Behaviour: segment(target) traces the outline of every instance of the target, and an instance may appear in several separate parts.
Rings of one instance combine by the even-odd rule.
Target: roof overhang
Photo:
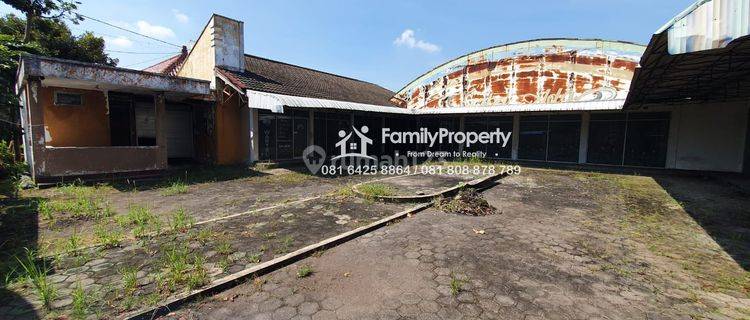
[[[24,83],[30,78],[37,78],[42,80],[42,85],[47,86],[101,90],[105,91],[109,90],[131,92],[162,92],[171,97],[185,97],[204,96],[210,94],[210,81],[170,76],[149,72],[113,67],[96,64],[32,55],[23,55],[21,59],[17,76],[16,92],[20,90]]]
[[[459,114],[502,113],[537,112],[595,111],[622,110],[623,100],[590,101],[586,102],[502,105],[470,107],[450,108],[416,109],[409,109],[387,106],[382,106],[315,98],[301,97],[247,90],[248,108],[268,110],[275,113],[283,113],[285,107],[355,111],[395,114],[422,115]]]
[[[651,105],[701,103],[746,100],[750,97],[750,29],[750,0],[730,2],[717,0],[699,0],[655,33],[640,61],[640,67],[636,69],[625,104],[625,109],[638,109]]]

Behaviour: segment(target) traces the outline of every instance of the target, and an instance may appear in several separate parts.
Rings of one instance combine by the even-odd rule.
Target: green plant
[[[22,162],[16,161],[15,152],[14,154],[12,143],[4,140],[0,140],[0,195],[4,195],[13,198],[18,197],[19,183],[23,174],[26,170],[26,165]]]
[[[199,287],[205,284],[208,278],[207,273],[204,267],[205,259],[201,256],[197,256],[193,258],[192,269],[189,274],[187,280],[187,287],[191,290]]]
[[[122,282],[123,290],[126,295],[132,295],[138,287],[137,280],[137,270],[132,267],[124,267],[119,270],[119,272],[122,278]]]
[[[451,282],[450,280],[450,285],[451,295],[455,296],[463,290],[463,285],[465,281],[457,278],[454,273],[451,273],[450,276]]]
[[[175,180],[177,181],[174,181],[167,187],[162,191],[162,195],[167,196],[171,196],[179,194],[183,194],[188,192],[188,185],[183,182],[179,180]]]
[[[83,288],[79,282],[71,293],[72,301],[72,318],[77,319],[85,319],[88,312],[89,304],[90,297],[87,296]]]
[[[294,238],[290,235],[284,236],[281,240],[280,246],[276,249],[276,253],[281,254],[289,252],[289,251],[293,244]]]
[[[177,232],[184,232],[192,227],[194,223],[194,219],[186,213],[184,209],[177,209],[172,215],[170,222],[170,226],[172,231]]]
[[[213,232],[209,229],[202,229],[195,235],[195,239],[199,241],[201,244],[205,244],[209,242],[213,236]]]
[[[375,197],[385,197],[395,195],[396,191],[393,187],[380,183],[369,183],[361,185],[357,188],[360,192],[368,197],[374,198]]]
[[[246,258],[248,262],[254,263],[258,263],[260,262],[262,257],[262,253],[253,253],[255,254],[248,255],[247,258]]]
[[[307,265],[304,265],[300,267],[297,272],[297,277],[299,278],[303,278],[308,276],[312,274],[313,272],[313,270],[311,266]]]
[[[82,239],[78,234],[77,230],[74,230],[70,237],[68,239],[66,245],[66,250],[69,251],[73,252],[73,255],[76,255],[75,251],[77,251],[82,245]]]
[[[34,288],[37,295],[47,309],[51,309],[51,303],[56,297],[56,290],[53,285],[49,280],[47,274],[51,269],[47,267],[46,262],[37,263],[35,255],[33,251],[25,247],[25,254],[22,260],[21,258],[15,257],[24,272],[23,276],[30,281]]]
[[[110,248],[119,246],[121,242],[123,237],[122,232],[108,229],[105,225],[96,225],[94,228],[94,234],[96,237],[98,242],[104,246]]]
[[[226,240],[221,240],[217,246],[216,245],[216,249],[218,253],[223,255],[227,255],[231,254],[233,250],[231,244]]]

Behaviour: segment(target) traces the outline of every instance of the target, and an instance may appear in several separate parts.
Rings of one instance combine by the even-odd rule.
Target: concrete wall
[[[110,137],[109,120],[105,94],[101,91],[97,91],[52,87],[43,87],[39,93],[40,102],[44,111],[44,119],[45,141],[47,146],[60,147],[77,146],[75,147],[110,146]],[[83,106],[55,106],[54,101],[54,95],[57,91],[83,94]]]
[[[748,102],[735,102],[694,105],[672,106],[672,116],[670,128],[670,138],[668,151],[672,154],[668,156],[667,167],[679,169],[741,172],[743,168],[743,163],[748,116]]]
[[[212,88],[215,88],[215,80],[214,67],[219,66],[234,70],[244,70],[244,34],[242,22],[217,15],[213,15],[202,32],[189,54],[179,72],[178,76],[208,80],[212,82]]]

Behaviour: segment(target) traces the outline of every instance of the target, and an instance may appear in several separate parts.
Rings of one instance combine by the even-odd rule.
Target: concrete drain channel
[[[336,246],[380,228],[394,221],[402,219],[426,209],[433,205],[432,200],[440,196],[451,196],[466,188],[474,188],[478,190],[483,190],[490,187],[494,181],[502,178],[506,174],[495,174],[460,183],[440,191],[422,195],[396,196],[380,196],[374,198],[381,201],[392,202],[423,202],[415,206],[369,224],[304,247],[300,249],[249,268],[213,281],[207,286],[174,296],[160,305],[145,309],[138,310],[125,315],[123,319],[153,319],[167,314],[185,304],[232,288],[251,278],[261,276],[272,272],[301,260],[320,250],[325,250]],[[373,199],[373,197],[358,191],[357,187],[366,183],[361,183],[353,187],[354,192],[359,196]],[[397,176],[366,182],[369,183],[378,183],[408,176]]]

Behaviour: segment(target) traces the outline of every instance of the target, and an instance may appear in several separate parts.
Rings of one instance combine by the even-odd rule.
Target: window
[[[79,93],[74,93],[58,91],[54,95],[54,104],[57,106],[83,106],[83,95]]]
[[[589,136],[588,163],[653,167],[665,167],[670,112],[649,112],[633,113],[612,113],[592,114],[591,118]]]
[[[272,113],[264,110],[259,111],[259,159],[267,161],[286,160],[300,158],[304,150],[308,144],[307,140],[308,120],[309,111],[303,110],[289,110],[281,114]]]

